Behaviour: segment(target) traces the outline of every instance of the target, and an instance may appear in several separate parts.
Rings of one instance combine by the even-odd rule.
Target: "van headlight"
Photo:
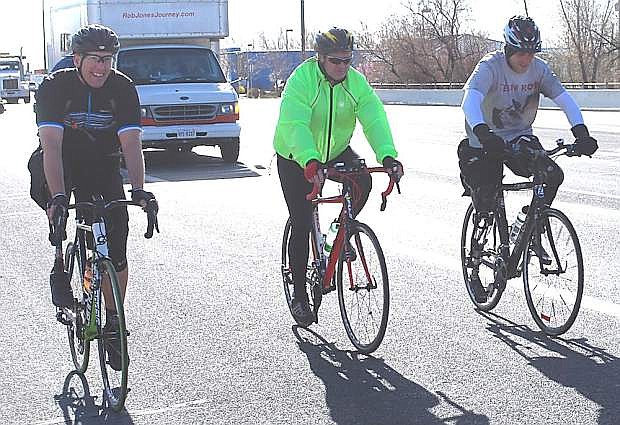
[[[227,115],[235,113],[235,104],[233,103],[227,103],[225,104],[221,104],[220,107],[220,114],[225,115]]]

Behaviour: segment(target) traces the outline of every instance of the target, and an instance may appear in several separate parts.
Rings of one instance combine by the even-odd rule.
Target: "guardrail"
[[[393,83],[371,82],[371,86],[378,89],[462,89],[465,83],[463,82],[453,82],[419,83]],[[567,82],[562,83],[566,89],[620,89],[620,82],[587,83],[582,83]]]
[[[452,88],[418,88],[414,89],[411,87],[407,89],[401,88],[377,88],[376,91],[380,99],[386,104],[427,105],[460,106],[464,92],[462,89]],[[620,110],[620,91],[617,89],[577,89],[569,88],[568,91],[582,109],[597,109]],[[541,107],[550,108],[558,108],[551,100],[541,95],[540,104]]]

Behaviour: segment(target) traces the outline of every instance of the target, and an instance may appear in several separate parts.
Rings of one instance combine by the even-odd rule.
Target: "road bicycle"
[[[387,327],[389,308],[389,286],[387,269],[383,252],[376,235],[369,226],[353,219],[353,206],[356,184],[351,177],[357,174],[386,172],[383,167],[367,167],[363,158],[349,163],[337,163],[332,166],[323,168],[326,177],[337,181],[342,184],[340,194],[336,196],[324,197],[318,196],[321,189],[317,184],[306,198],[312,201],[312,228],[310,236],[310,257],[306,273],[306,289],[315,320],[318,324],[318,312],[324,295],[337,289],[340,311],[346,332],[353,345],[362,353],[370,353],[376,350],[382,341]],[[338,217],[334,222],[338,229],[329,254],[325,253],[326,239],[320,228],[319,209],[320,204],[343,204]],[[290,217],[285,226],[282,245],[282,260],[281,269],[286,299],[292,315],[293,280],[289,259],[289,242],[291,231],[291,222]],[[392,192],[395,182],[391,177],[388,187],[382,194],[381,211],[385,210],[388,195]]]
[[[543,182],[544,167],[541,160],[546,157],[555,158],[562,155],[579,156],[574,144],[567,145],[559,138],[556,148],[549,150],[537,150],[521,147],[520,152],[533,160],[535,171],[531,181],[503,184],[497,198],[494,210],[489,213],[476,213],[471,203],[465,214],[461,238],[461,257],[463,274],[469,296],[476,307],[484,311],[490,311],[497,305],[509,279],[522,276],[527,304],[535,322],[546,335],[555,336],[565,333],[574,323],[580,307],[584,286],[584,276],[582,252],[576,231],[566,215],[556,208],[547,207],[544,202],[545,186]],[[508,227],[503,192],[533,190],[530,205],[524,207],[514,226]],[[479,278],[484,292],[484,302],[477,301],[475,291],[471,285],[472,279]],[[522,224],[519,219],[525,217]]]
[[[122,296],[117,273],[109,256],[105,218],[107,212],[117,207],[131,205],[142,206],[136,202],[125,200],[114,200],[106,203],[101,196],[95,196],[92,202],[79,202],[68,207],[75,210],[76,233],[73,241],[68,243],[63,256],[62,243],[58,243],[55,248],[55,262],[50,279],[65,279],[71,282],[74,298],[72,307],[57,308],[57,320],[66,325],[71,355],[76,371],[84,373],[88,367],[91,341],[97,340],[99,360],[104,387],[104,399],[108,406],[117,411],[122,410],[128,391],[127,383],[129,359],[127,349],[127,339],[129,332],[126,327]],[[157,220],[157,203],[152,199],[145,208],[147,215],[147,230],[144,236],[151,239],[154,228],[159,232]],[[66,217],[58,223],[53,223],[51,231],[56,233],[54,240],[59,241],[58,232],[64,232]],[[119,320],[107,320],[107,310],[115,311]],[[110,362],[110,355],[118,356],[116,362]],[[120,356],[120,366],[112,367],[111,363],[117,363]],[[104,296],[104,291],[108,291],[108,297]],[[105,305],[113,302],[113,306]]]

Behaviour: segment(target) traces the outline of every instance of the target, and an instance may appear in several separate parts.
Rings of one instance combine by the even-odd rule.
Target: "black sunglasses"
[[[352,59],[352,57],[345,58],[341,58],[337,57],[327,56],[327,60],[332,64],[336,65],[345,64],[347,65],[351,63]]]

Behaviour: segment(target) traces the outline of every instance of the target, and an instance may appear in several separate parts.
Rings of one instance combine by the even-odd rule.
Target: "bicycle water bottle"
[[[331,223],[331,224],[327,235],[325,241],[324,249],[328,255],[331,251],[338,232],[339,226],[339,221],[335,221]]]
[[[514,244],[516,244],[527,216],[526,212],[520,211],[518,214],[516,219],[511,228],[510,238],[510,242]]]

